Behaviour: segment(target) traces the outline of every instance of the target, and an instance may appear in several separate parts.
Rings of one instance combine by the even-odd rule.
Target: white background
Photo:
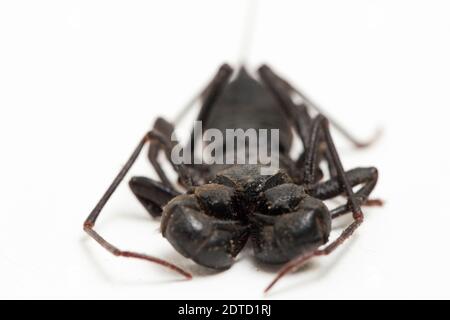
[[[0,137],[2,147],[0,173],[0,298],[143,298],[148,299],[263,298],[262,291],[274,275],[275,270],[262,270],[252,261],[250,252],[244,253],[229,271],[219,274],[210,273],[178,255],[159,233],[159,224],[148,216],[125,185],[120,188],[97,223],[98,229],[105,237],[124,249],[133,249],[168,259],[192,271],[195,279],[187,282],[155,265],[111,256],[82,233],[82,223],[144,132],[149,129],[158,114],[171,118],[210,78],[222,62],[237,63],[246,5],[244,1],[79,1],[17,1],[0,2]],[[450,298],[448,234],[450,219],[448,204],[450,155],[448,149],[450,94],[450,5],[448,1],[313,0],[307,1],[261,1],[256,20],[255,37],[248,55],[250,68],[265,61],[303,90],[356,134],[366,139],[379,125],[385,129],[382,139],[370,149],[358,152],[335,134],[345,167],[374,165],[380,169],[380,181],[373,195],[386,200],[386,207],[366,210],[367,218],[352,240],[330,257],[317,259],[307,268],[285,278],[267,298],[279,299],[342,298]],[[132,173],[155,176],[144,156]],[[337,221],[334,236],[349,220]]]

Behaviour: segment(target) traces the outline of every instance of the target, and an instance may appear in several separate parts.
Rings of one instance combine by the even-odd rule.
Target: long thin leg
[[[129,251],[122,251],[107,241],[94,230],[95,223],[102,210],[112,195],[124,178],[136,160],[146,143],[152,140],[158,140],[164,144],[163,137],[158,133],[150,130],[141,140],[124,166],[113,181],[110,186],[89,215],[83,225],[85,232],[94,239],[102,246],[111,253],[117,256],[136,258],[159,264],[177,272],[189,279],[192,278],[191,274],[176,266],[164,260],[151,256]]]
[[[262,79],[275,96],[290,121],[293,122],[293,126],[300,138],[305,149],[307,149],[311,139],[310,134],[311,136],[312,119],[308,112],[307,108],[305,104],[295,104],[291,97],[291,88],[287,85],[285,81],[278,76],[267,66],[263,64],[258,71]],[[329,150],[324,150],[324,154],[327,159],[329,171],[332,177],[336,175],[336,170],[333,164]],[[297,159],[297,168],[304,169],[304,157],[305,153],[303,152]],[[316,157],[317,162],[320,162],[322,155]],[[321,135],[320,138],[324,139]]]
[[[166,205],[171,199],[180,194],[177,192],[167,187],[163,184],[159,182],[146,177],[133,177],[129,182],[129,186],[134,194],[140,202],[150,214],[154,217],[160,217],[162,212],[162,207]]]
[[[233,70],[228,64],[223,64],[218,71],[213,79],[202,94],[201,96],[203,103],[200,111],[197,118],[197,121],[205,122],[208,117],[212,107],[222,91],[225,87],[232,74]],[[194,155],[195,140],[200,137],[195,136],[194,131],[192,131],[190,138],[191,155]]]
[[[286,264],[279,272],[275,278],[265,290],[266,293],[286,274],[296,269],[313,257],[327,255],[331,253],[353,234],[356,229],[362,224],[364,217],[357,198],[353,192],[352,187],[346,175],[329,131],[329,127],[327,119],[321,115],[318,115],[313,122],[313,127],[318,126],[322,128],[327,146],[331,153],[335,165],[337,169],[337,178],[342,190],[346,193],[348,200],[348,205],[353,214],[354,221],[343,231],[339,237],[324,248],[316,250],[308,254],[299,257]],[[317,148],[317,146],[309,146],[312,148]],[[314,174],[314,170],[310,171]]]
[[[369,140],[365,142],[361,141],[355,137],[342,125],[337,121],[332,118],[321,108],[315,103],[306,95],[287,81],[276,74],[268,67],[268,66],[264,65],[260,67],[260,70],[266,70],[263,72],[270,73],[277,78],[282,82],[283,82],[285,87],[289,89],[292,92],[296,93],[302,100],[305,105],[315,110],[319,113],[325,116],[333,126],[339,132],[347,139],[357,148],[362,148],[367,147],[374,143],[379,137],[382,131],[378,129],[374,136]]]
[[[164,145],[159,141],[151,141],[148,153],[148,158],[153,167],[161,180],[164,186],[171,189],[175,192],[175,189],[173,185],[169,180],[166,175],[158,159],[158,157],[161,151],[165,151],[166,158],[173,168],[177,171],[177,167],[172,160],[170,156],[170,152],[172,149],[178,142],[174,137],[174,126],[169,122],[163,118],[159,117],[155,122],[153,129],[158,132],[164,137],[165,145]],[[200,185],[202,181],[202,174],[205,168],[201,165],[192,166],[188,165],[183,165],[184,171],[182,172],[185,176],[184,178],[179,176],[179,181],[186,189],[192,185]],[[190,180],[188,184],[184,183],[186,179]]]
[[[335,128],[340,133],[348,140],[357,148],[364,148],[368,147],[377,141],[381,135],[382,132],[381,129],[377,129],[374,135],[368,140],[363,142],[356,138],[342,125],[338,121],[331,118],[328,113],[327,113],[315,103],[307,96],[303,92],[298,89],[291,86],[292,90],[300,96],[304,103],[305,103],[310,107],[314,109],[319,113],[327,117]]]
[[[296,105],[290,97],[290,91],[283,81],[280,80],[268,66],[264,65],[257,70],[262,80],[271,91],[282,107],[284,112],[293,123],[294,128],[298,134],[305,148],[309,141],[310,129],[312,122],[312,120],[307,110],[305,105]]]
[[[369,206],[380,206],[384,203],[378,199],[367,199],[376,185],[378,178],[378,172],[376,168],[372,167],[370,168],[358,168],[345,172],[346,176],[351,186],[354,187],[358,185],[363,185],[359,190],[355,192],[355,196],[360,205]],[[314,197],[323,200],[331,199],[342,194],[343,190],[337,178],[333,178],[329,180],[312,186],[309,186],[307,192]],[[352,211],[348,204],[346,204],[331,210],[332,219],[336,218]]]
[[[310,185],[316,183],[322,178],[323,174],[319,176],[317,175],[322,172],[320,171],[319,164],[325,154],[331,178],[336,177],[338,169],[330,148],[326,146],[324,132],[320,123],[320,117],[316,117],[312,123],[310,128],[309,139],[305,146],[305,150],[302,154],[297,163],[301,164],[299,168],[302,174],[302,184]]]
[[[179,181],[186,189],[194,185],[190,172],[185,164],[176,164],[172,161],[171,152],[174,146],[178,144],[178,141],[172,139],[172,134],[174,129],[171,123],[162,118],[157,118],[154,125],[152,132],[157,133],[159,139],[154,139],[150,141],[150,145],[148,153],[148,158],[161,180],[163,185],[175,192],[176,192],[174,187],[167,177],[158,159],[159,152],[163,151],[167,160],[172,166],[178,175]]]
[[[217,79],[224,76],[220,74],[224,71],[226,72],[232,71],[230,66],[224,62],[221,66],[216,74],[212,80],[208,82],[208,85],[199,92],[192,96],[192,97],[181,110],[177,113],[172,122],[174,125],[178,125],[185,117],[191,109],[200,99],[204,101],[207,96],[208,96],[210,91],[217,85]]]
[[[344,215],[352,212],[350,207],[347,205],[342,205],[330,211],[330,212],[332,219],[335,219]],[[360,205],[366,207],[380,207],[384,205],[384,201],[381,199],[366,199],[360,201]],[[358,199],[360,199],[359,196]]]
[[[162,148],[162,144],[158,141],[154,140],[150,141],[150,145],[148,151],[148,158],[154,169],[164,185],[169,188],[175,190],[173,185],[167,177],[158,160],[158,156]],[[171,141],[170,139],[174,129],[172,125],[169,122],[162,118],[157,118],[153,126],[153,130],[157,131],[163,135],[167,141]],[[170,157],[168,160],[170,161]]]
[[[227,64],[222,64],[214,77],[204,90],[198,95],[191,99],[187,105],[175,119],[174,123],[179,122],[198,99],[202,99],[203,103],[196,121],[206,121],[212,106],[222,91],[229,79],[233,71],[231,67]],[[167,177],[158,161],[158,156],[161,149],[161,144],[157,142],[153,142],[150,146],[148,156],[149,160],[155,169],[159,177],[164,184],[165,185],[174,189],[172,184]],[[173,124],[162,118],[158,118],[154,125],[154,129],[159,131],[164,135],[166,140],[170,141],[171,136],[174,130]],[[194,153],[194,142],[198,137],[194,137],[194,131],[192,131],[190,139],[191,151],[192,156]],[[173,164],[169,156],[168,159],[172,166]],[[172,142],[172,147],[176,142]]]
[[[204,90],[194,96],[174,119],[173,123],[176,124],[181,121],[190,109],[199,99],[203,102],[199,113],[197,117],[197,121],[206,121],[208,117],[211,108],[230,78],[233,70],[228,64],[222,64],[213,78],[209,83]],[[149,149],[149,159],[157,172],[158,175],[165,185],[170,185],[173,189],[173,187],[161,167],[157,160],[160,149],[156,143],[154,146]],[[173,131],[173,125],[167,121],[161,118],[159,118],[155,124],[159,131],[163,132],[169,138]],[[191,156],[193,157],[194,155],[195,142],[198,137],[194,135],[194,131],[192,131],[190,137]],[[197,176],[202,176],[199,172],[203,168],[197,165],[195,166],[189,166]],[[196,176],[195,183],[197,186],[200,182],[201,178]]]

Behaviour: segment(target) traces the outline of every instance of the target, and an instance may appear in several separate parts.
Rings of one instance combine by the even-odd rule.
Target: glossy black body
[[[203,266],[219,270],[227,269],[232,265],[236,257],[247,244],[252,248],[256,259],[264,263],[275,264],[286,263],[268,289],[285,274],[299,266],[312,257],[329,254],[350,237],[363,221],[362,205],[381,205],[381,201],[368,198],[377,184],[378,172],[375,167],[359,168],[345,171],[330,133],[328,119],[320,113],[313,118],[310,114],[311,102],[301,93],[265,65],[258,68],[258,78],[250,76],[243,67],[235,74],[230,66],[223,64],[213,79],[198,98],[202,104],[197,120],[202,121],[203,129],[216,129],[225,134],[227,129],[256,129],[279,130],[279,149],[269,151],[279,158],[279,168],[267,175],[261,173],[261,163],[244,165],[236,164],[177,164],[170,156],[176,142],[172,141],[173,125],[162,118],[157,119],[152,130],[145,134],[125,164],[85,221],[83,226],[86,233],[107,250],[117,256],[140,259],[159,264],[190,278],[192,274],[169,262],[150,255],[120,249],[103,238],[94,228],[96,220],[147,144],[149,144],[148,158],[160,181],[144,177],[133,177],[129,182],[130,189],[152,217],[161,217],[161,233],[179,253]],[[352,212],[353,220],[334,241],[329,242],[332,219]],[[168,178],[158,156],[163,152],[178,176],[178,188]],[[348,202],[329,210],[322,201],[335,198],[341,196],[345,197]],[[335,128],[357,147],[366,146],[347,132],[344,128],[334,121]],[[290,152],[294,138],[300,138],[304,150],[291,157]],[[196,137],[193,130],[190,143],[192,149],[195,145]],[[303,100],[297,104],[292,97],[295,92]],[[247,145],[244,151],[249,154],[255,151]],[[226,156],[230,150],[225,148],[223,152]],[[238,153],[237,145],[231,151]]]
[[[331,215],[327,208],[321,201],[309,196],[301,185],[301,170],[295,170],[298,166],[289,156],[293,138],[291,125],[280,104],[269,89],[247,73],[245,69],[241,69],[236,79],[228,83],[218,97],[204,124],[205,129],[213,128],[221,130],[225,136],[225,129],[278,129],[280,137],[280,170],[272,175],[261,175],[260,165],[224,165],[210,164],[204,174],[206,184],[196,188],[192,194],[177,196],[164,209],[162,219],[162,232],[177,251],[201,265],[217,269],[225,269],[231,266],[235,257],[249,240],[252,242],[256,258],[266,263],[284,263],[301,254],[313,250],[326,243],[331,229]]]

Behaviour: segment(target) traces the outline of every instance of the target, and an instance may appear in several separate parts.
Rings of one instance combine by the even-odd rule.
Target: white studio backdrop
[[[244,253],[229,271],[214,274],[181,257],[159,233],[159,222],[151,219],[124,184],[106,208],[96,227],[106,238],[123,249],[133,249],[168,259],[194,272],[194,280],[187,282],[155,265],[113,257],[84,235],[82,223],[141,137],[159,114],[172,119],[188,100],[204,86],[222,62],[236,63],[240,56],[247,5],[245,1],[4,1],[0,2],[0,135],[2,150],[0,173],[0,298],[141,298],[146,299],[263,298],[262,291],[275,274],[275,270],[262,269],[252,260],[250,252]],[[247,57],[250,70],[265,62],[298,86],[357,135],[367,138],[381,125],[385,133],[375,146],[366,150],[354,150],[335,133],[345,168],[374,165],[380,169],[380,181],[373,195],[387,200],[385,207],[366,209],[366,220],[355,236],[332,256],[315,260],[306,268],[283,279],[267,298],[280,299],[345,298],[448,298],[450,259],[447,246],[450,214],[447,206],[450,156],[448,147],[450,98],[450,3],[446,1],[311,0],[307,1],[260,1]],[[143,156],[132,173],[156,177]],[[334,237],[349,220],[343,219],[337,222]]]

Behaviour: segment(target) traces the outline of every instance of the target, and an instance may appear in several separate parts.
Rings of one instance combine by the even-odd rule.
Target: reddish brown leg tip
[[[186,278],[184,279],[188,281],[193,279],[193,277],[190,273],[184,271],[183,270],[182,275]]]
[[[190,273],[174,265],[168,263],[164,265],[173,271],[178,273],[184,277],[186,281],[187,280],[191,280],[193,277]]]
[[[284,273],[281,273],[277,275],[272,281],[265,289],[263,293],[266,295],[278,282],[284,275]]]
[[[263,294],[266,295],[268,294],[272,287],[273,287],[274,283],[272,283],[264,289]]]

